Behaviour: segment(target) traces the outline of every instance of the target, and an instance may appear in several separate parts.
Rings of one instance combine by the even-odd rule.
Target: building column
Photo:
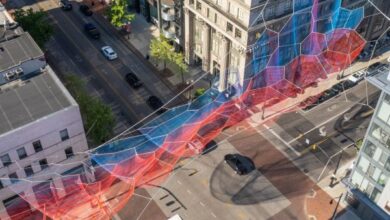
[[[226,89],[228,80],[227,78],[228,74],[228,64],[230,51],[229,50],[229,43],[230,43],[228,39],[224,37],[222,37],[221,46],[221,50],[219,54],[220,69],[219,84],[219,91],[222,91]]]
[[[208,72],[210,68],[210,26],[205,22],[203,22],[202,41],[202,70]]]
[[[185,16],[184,18],[185,22],[185,37],[184,35],[185,41],[185,61],[190,65],[192,65],[194,60],[193,50],[194,52],[193,43],[193,22],[193,15],[189,10],[188,8],[184,8]]]

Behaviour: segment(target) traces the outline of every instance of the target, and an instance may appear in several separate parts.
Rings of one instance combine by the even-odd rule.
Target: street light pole
[[[338,200],[336,206],[332,215],[331,220],[335,220],[337,212],[338,207],[340,202],[343,195],[343,193],[341,193],[339,197],[335,197],[339,199]],[[333,197],[330,202],[330,204],[333,204]]]

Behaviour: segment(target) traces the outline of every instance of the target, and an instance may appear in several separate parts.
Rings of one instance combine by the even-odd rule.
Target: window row
[[[9,173],[8,177],[10,180],[11,184],[13,184],[19,181],[19,178],[16,172],[14,172],[10,174]],[[26,176],[29,177],[33,175],[34,173],[33,169],[31,165],[27,165],[29,166],[24,167],[24,171]],[[47,159],[43,159],[39,160],[39,163],[41,170],[44,170],[49,167],[49,165]],[[69,147],[64,150],[67,159],[73,157],[74,155],[74,153],[72,147]],[[0,189],[4,188],[4,186],[0,179]]]
[[[10,157],[8,153],[7,153],[0,156],[0,159],[4,167],[6,167],[12,164],[12,162]],[[21,160],[27,157],[28,157],[27,151],[26,151],[25,147],[21,147],[16,150],[18,157]],[[32,143],[34,150],[35,153],[37,153],[43,150],[42,144],[40,140],[37,140]],[[69,137],[67,129],[66,129],[59,131],[61,141],[65,141],[65,140],[69,139]]]

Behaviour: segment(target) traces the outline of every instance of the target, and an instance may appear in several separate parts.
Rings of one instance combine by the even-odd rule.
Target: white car
[[[117,58],[118,58],[118,56],[116,52],[112,49],[113,48],[109,46],[105,46],[101,48],[101,50],[104,56],[109,60],[113,60]]]
[[[367,71],[365,70],[361,70],[356,72],[347,78],[349,79],[348,80],[354,83],[357,83],[364,79],[365,75],[366,77]]]

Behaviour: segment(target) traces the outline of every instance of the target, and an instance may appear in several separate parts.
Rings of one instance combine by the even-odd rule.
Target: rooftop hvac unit
[[[16,71],[12,70],[8,72],[5,74],[5,75],[8,80],[12,80],[16,78],[17,74],[16,75]]]
[[[19,76],[23,75],[23,69],[20,67],[18,67],[15,71],[16,75]]]

